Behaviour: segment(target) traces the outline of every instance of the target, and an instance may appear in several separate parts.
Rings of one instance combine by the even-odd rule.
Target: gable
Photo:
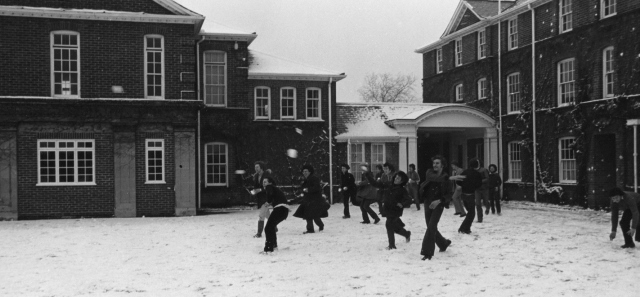
[[[480,21],[480,20],[471,10],[467,8],[463,14],[462,14],[457,26],[453,31],[449,32],[449,34],[460,30],[464,28],[472,25]]]
[[[109,1],[101,0],[2,0],[0,5],[9,6],[42,7],[52,8],[75,9],[98,10],[120,11],[131,12],[142,12],[150,14],[173,15],[179,15],[175,13],[168,9],[168,7],[160,4],[164,2],[171,2],[165,0],[161,1],[151,0],[107,0]]]

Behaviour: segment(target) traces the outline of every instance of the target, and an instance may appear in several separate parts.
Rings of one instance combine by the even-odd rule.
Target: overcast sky
[[[265,0],[176,0],[186,7],[205,16],[208,20],[249,33],[256,32],[258,36],[250,46],[250,48],[306,64],[338,72],[345,72],[348,77],[337,83],[337,99],[341,102],[360,102],[357,89],[362,85],[365,75],[372,72],[414,74],[417,79],[415,86],[416,96],[421,97],[422,57],[413,51],[422,46],[435,41],[442,35],[459,2],[457,0]]]

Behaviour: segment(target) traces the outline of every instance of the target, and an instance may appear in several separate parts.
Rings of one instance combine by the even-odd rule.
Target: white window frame
[[[575,150],[569,147],[571,144],[575,143],[575,137],[564,137],[559,139],[558,143],[559,155],[559,183],[577,183],[577,164],[575,156]],[[569,177],[573,176],[573,179],[567,178],[567,174]],[[563,152],[569,154],[569,156],[563,154]],[[566,144],[566,148],[562,146]],[[568,157],[574,157],[572,158],[566,158]]]
[[[559,0],[559,11],[560,15],[559,20],[559,32],[562,33],[572,31],[573,27],[573,15],[572,0]]]
[[[460,66],[463,64],[462,57],[462,39],[456,39],[454,42],[454,46],[455,54],[454,59],[455,57],[455,63],[456,67]]]
[[[371,143],[371,161],[370,163],[372,168],[379,164],[380,165],[384,165],[382,164],[386,163],[386,147],[385,143]],[[382,156],[382,161],[378,162],[378,161],[374,159],[374,147],[380,147],[382,148],[381,152]]]
[[[208,106],[227,107],[227,92],[228,88],[227,83],[228,78],[227,71],[228,67],[227,66],[227,53],[223,51],[209,50],[203,52],[202,60],[204,65],[203,66],[203,81],[204,103]],[[207,85],[208,66],[222,66],[223,70],[224,80],[223,85],[215,84]],[[223,86],[224,94],[222,99],[224,103],[213,104],[215,103],[209,103],[207,96],[208,96],[207,89],[208,86]],[[220,53],[224,54],[224,62],[207,62],[206,57],[208,53]]]
[[[443,71],[443,63],[442,48],[438,48],[436,51],[436,72],[438,73],[442,73]]]
[[[601,0],[600,5],[601,3],[601,19],[607,18],[613,16],[617,14],[617,0]]]
[[[205,186],[229,186],[229,152],[227,143],[219,142],[205,143],[205,176]],[[225,163],[218,163],[214,162],[210,163],[208,161],[208,157],[213,154],[213,150],[214,146],[224,146]],[[213,175],[212,181],[215,181],[215,169],[213,173],[209,171],[209,165],[214,166],[218,165],[218,166],[222,165],[226,168],[223,173],[218,173],[219,175],[223,175],[225,179],[224,183],[209,182],[209,175]]]
[[[39,139],[37,142],[37,181],[36,186],[79,186],[96,185],[97,171],[96,173],[95,150],[95,139]],[[74,172],[73,176],[74,180],[73,182],[60,182],[60,152],[73,152]],[[91,168],[92,170],[92,181],[88,182],[78,182],[79,171],[78,168],[78,152],[91,152],[92,156],[91,160],[92,164]],[[41,152],[54,152],[54,159],[55,181],[51,182],[43,182],[42,179]],[[60,145],[61,141],[66,143],[70,142],[74,143],[73,148],[61,148]],[[78,148],[78,142],[87,143],[91,143],[91,148]],[[41,148],[41,143],[52,143],[50,142],[56,143],[54,147]]]
[[[79,32],[60,30],[58,31],[52,31],[50,34],[50,63],[51,95],[52,97],[61,98],[80,98],[81,90],[81,50],[80,45],[81,41]],[[61,70],[56,72],[55,67],[56,62],[55,55],[55,50],[65,50],[63,49],[76,50],[77,54],[76,62],[77,66],[76,71],[67,71]],[[55,77],[56,73],[61,73],[61,75],[67,73],[71,75],[75,73],[77,76],[77,94],[55,94],[55,84],[56,86]],[[59,45],[55,44],[55,35],[76,35],[77,45]],[[65,60],[60,59],[61,67]],[[71,61],[70,59],[66,61],[70,62],[69,66],[71,66]],[[71,82],[68,83],[71,87]]]
[[[356,181],[361,181],[362,171],[360,167],[365,161],[365,143],[349,143],[348,150],[348,161],[351,168],[351,173],[353,174]],[[352,159],[352,154],[354,147],[361,152],[361,158],[357,160]],[[360,155],[355,155],[358,156]]]
[[[486,44],[486,28],[481,29],[483,30],[478,31],[478,41],[477,39],[478,47],[478,60],[480,60],[486,58],[487,45]]]
[[[144,85],[144,90],[145,98],[150,99],[164,99],[165,97],[165,52],[165,47],[164,38],[162,35],[154,34],[144,35]],[[148,90],[149,86],[148,75],[150,75],[148,71],[149,62],[148,58],[148,54],[152,52],[155,53],[159,51],[161,60],[160,65],[161,69],[160,73],[161,79],[161,96],[150,95]],[[147,38],[160,38],[161,47],[158,51],[158,48],[148,48]],[[157,75],[155,72],[153,75]]]
[[[269,87],[263,86],[259,86],[254,88],[254,116],[256,120],[269,120],[271,117],[271,90]],[[265,97],[258,97],[258,92],[259,88],[261,90],[267,90],[267,96],[266,98],[267,102],[266,107],[262,106],[258,106],[258,100],[265,100]],[[258,112],[259,109],[263,109],[266,114],[267,115],[259,115]]]
[[[455,102],[463,102],[464,100],[464,95],[463,84],[458,84],[454,86],[455,90]]]
[[[506,87],[507,85],[507,113],[519,113],[522,107],[521,88],[521,78],[519,72],[515,72],[507,76]]]
[[[477,84],[478,100],[486,99],[487,97],[487,78],[485,77],[478,79]]]
[[[280,90],[280,116],[282,120],[295,120],[297,111],[296,110],[297,95],[296,88],[292,87],[282,87]],[[293,115],[288,116],[284,116],[284,102],[285,98],[288,99],[292,99],[293,101],[293,105],[292,107],[293,111]],[[283,93],[284,93],[285,90],[291,90],[293,94],[293,97],[285,97]]]
[[[575,76],[576,78],[575,69],[575,58],[570,58],[558,62],[557,70],[558,100],[558,106],[565,106],[575,104],[576,95],[575,82]],[[570,101],[569,99],[565,100],[564,97],[571,97]],[[571,68],[570,70],[566,70],[569,65]]]
[[[612,46],[604,49],[603,52],[603,98],[610,98],[614,96],[614,47]]]
[[[165,147],[165,143],[164,139],[145,139],[145,184],[166,184],[166,166]],[[149,151],[161,151],[162,180],[149,180]],[[150,142],[161,142],[162,147],[158,148],[156,147],[150,148],[149,145]]]
[[[317,120],[321,120],[322,118],[322,109],[321,105],[322,95],[321,89],[316,87],[305,88],[305,118],[308,119]],[[310,101],[316,101],[317,99],[317,110],[318,116],[316,117],[310,117],[309,114],[309,107]],[[309,98],[309,91],[317,91],[318,93],[318,98]]]
[[[519,182],[522,178],[522,147],[519,141],[512,141],[514,142],[509,142],[508,146],[509,172],[508,181]],[[517,153],[517,159],[515,157]]]
[[[518,42],[518,18],[517,16],[513,18],[508,20],[507,19],[508,27],[508,32],[507,30],[508,38],[508,49],[510,50],[517,49],[519,45]]]

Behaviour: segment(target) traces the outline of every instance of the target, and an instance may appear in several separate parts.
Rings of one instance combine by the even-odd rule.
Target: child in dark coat
[[[499,187],[502,183],[501,177],[497,172],[497,167],[494,163],[489,166],[489,177],[488,181],[489,193],[489,199],[491,211],[492,214],[495,214],[497,209],[497,214],[501,216],[500,197],[500,191]]]
[[[395,233],[399,234],[405,237],[408,243],[410,240],[411,232],[404,229],[405,225],[400,218],[403,213],[404,207],[411,205],[412,199],[405,187],[408,181],[408,177],[404,172],[400,171],[392,177],[393,184],[388,188],[382,204],[384,211],[383,213],[387,219],[385,224],[389,243],[387,250],[396,249],[395,242]],[[369,182],[374,186],[379,188],[386,187],[381,181],[374,180],[370,178]]]

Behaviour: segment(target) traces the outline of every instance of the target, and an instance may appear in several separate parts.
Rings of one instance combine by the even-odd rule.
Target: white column
[[[486,128],[484,136],[484,160],[486,160],[484,166],[486,169],[491,164],[498,164],[498,158],[499,152],[497,132],[497,128]]]
[[[640,119],[630,119],[632,120],[627,120],[627,126],[633,126],[633,170],[634,188],[634,192],[638,193],[638,168],[637,164],[638,160],[637,136],[637,126],[640,125]]]
[[[408,137],[408,159],[406,164],[408,170],[408,164],[415,164],[417,168],[417,157],[418,159],[417,153],[418,155],[417,148],[417,137]]]
[[[407,172],[407,138],[401,136],[399,139],[399,160],[398,169],[402,171]]]

